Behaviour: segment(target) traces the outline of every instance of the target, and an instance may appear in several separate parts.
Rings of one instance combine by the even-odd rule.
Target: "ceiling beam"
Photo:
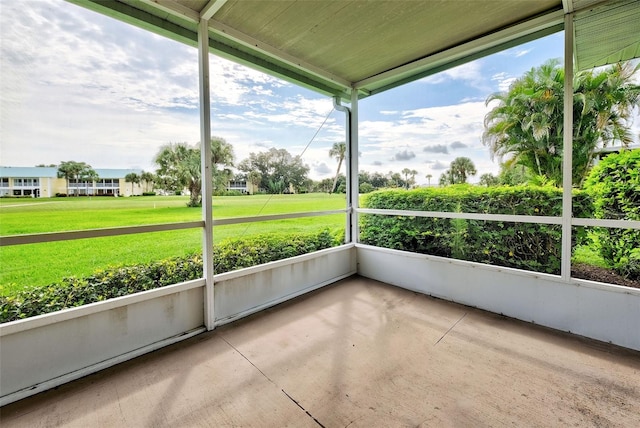
[[[204,7],[200,13],[200,18],[205,20],[209,20],[226,4],[227,0],[210,0],[208,4]]]
[[[199,13],[173,0],[137,0],[140,2],[152,6],[157,9],[161,10],[172,15],[177,16],[184,18],[193,23],[198,23],[200,17]]]

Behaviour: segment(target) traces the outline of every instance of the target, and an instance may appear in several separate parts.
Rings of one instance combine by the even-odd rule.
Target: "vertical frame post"
[[[214,312],[213,253],[213,230],[212,175],[211,136],[209,54],[209,43],[208,20],[201,18],[198,28],[198,53],[199,75],[200,123],[201,155],[202,216],[204,222],[203,235],[203,274],[205,281],[204,306],[204,320],[207,330],[213,330],[215,320]]]
[[[351,242],[351,220],[349,206],[350,208],[350,191],[352,184],[350,178],[350,164],[349,160],[351,132],[350,130],[351,116],[351,109],[341,105],[341,100],[339,96],[334,96],[333,102],[335,110],[345,113],[345,143],[346,149],[345,153],[346,163],[346,186],[347,200],[346,207],[347,209],[345,217],[345,242]]]
[[[349,158],[347,179],[349,180],[350,186],[348,197],[349,232],[350,236],[349,242],[354,243],[359,243],[359,218],[357,210],[359,207],[359,173],[358,158],[359,152],[358,129],[358,91],[354,87],[351,92],[351,113],[349,116],[349,134],[348,148]]]
[[[562,213],[562,238],[561,261],[561,276],[563,280],[569,281],[571,277],[572,229],[572,182],[573,154],[572,150],[573,142],[573,79],[574,75],[573,64],[573,48],[574,40],[573,13],[566,13],[564,20],[564,100],[563,141],[563,184]]]

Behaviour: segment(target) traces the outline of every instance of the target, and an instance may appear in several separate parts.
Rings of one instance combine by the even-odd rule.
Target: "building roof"
[[[20,167],[4,166],[0,166],[0,177],[23,178],[53,178],[57,177],[57,167]]]
[[[193,46],[197,45],[197,29],[201,18],[208,20],[209,46],[212,52],[326,94],[347,98],[354,87],[362,98],[503,49],[561,30],[565,14],[574,12],[575,58],[578,70],[640,56],[640,33],[637,28],[640,17],[640,0],[492,0],[420,1],[398,0],[391,1],[351,0],[330,1],[274,0],[88,0],[68,0],[74,3]]]
[[[57,178],[57,167],[22,167],[0,166],[0,177],[23,178]],[[132,173],[140,174],[143,171],[139,169],[94,169],[100,179],[115,179],[124,178],[127,174]]]

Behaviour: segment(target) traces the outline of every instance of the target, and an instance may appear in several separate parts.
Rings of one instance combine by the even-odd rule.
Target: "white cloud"
[[[530,51],[531,53],[531,49],[521,49],[516,51],[514,56],[517,58],[521,57],[528,54]]]
[[[450,147],[455,150],[460,149],[462,149],[468,147],[468,145],[459,141],[455,141],[450,144]]]
[[[450,81],[462,81],[471,86],[485,91],[488,88],[486,78],[482,72],[482,61],[477,60],[475,61],[469,62],[433,75],[424,78],[418,81],[421,82],[436,85],[443,84]]]
[[[392,160],[401,161],[407,161],[412,159],[416,157],[415,153],[411,151],[409,151],[405,149],[404,151],[398,152],[393,156]]]
[[[448,154],[448,149],[447,145],[443,144],[437,144],[433,145],[429,145],[424,147],[423,150],[425,152],[437,153]]]
[[[432,170],[437,171],[444,170],[448,168],[449,166],[450,165],[446,163],[441,161],[436,161],[431,167]]]
[[[520,46],[505,50],[498,53],[498,55],[511,57],[518,58],[522,57],[528,54],[533,51],[533,48],[529,45],[527,48]]]
[[[491,78],[491,81],[497,82],[499,91],[504,92],[508,91],[510,86],[513,82],[517,80],[517,78],[512,76],[505,72],[495,73]]]

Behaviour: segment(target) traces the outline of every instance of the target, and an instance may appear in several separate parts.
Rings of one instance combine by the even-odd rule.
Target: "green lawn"
[[[9,294],[26,286],[47,284],[72,275],[79,276],[88,275],[96,269],[119,264],[134,264],[176,256],[200,250],[203,232],[199,229],[173,231],[4,247],[0,247],[0,294]],[[201,209],[186,207],[187,197],[165,197],[14,199],[0,199],[0,236],[10,235],[188,221],[200,220]],[[345,205],[345,195],[307,194],[303,195],[261,195],[238,197],[214,197],[214,219],[273,214],[343,209]],[[344,228],[345,214],[215,227],[214,241],[266,233],[303,232],[319,231],[325,228],[336,230]]]

